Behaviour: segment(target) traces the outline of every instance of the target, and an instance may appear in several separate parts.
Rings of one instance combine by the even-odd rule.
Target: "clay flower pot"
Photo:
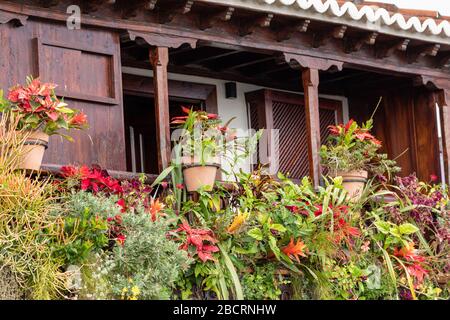
[[[182,160],[184,182],[188,192],[192,192],[196,191],[200,188],[204,187],[208,187],[213,188],[216,178],[217,171],[220,166],[217,158],[211,158],[209,162],[203,164],[195,159],[190,157],[183,157]]]
[[[368,172],[364,170],[356,170],[348,172],[337,172],[336,176],[341,176],[343,179],[343,186],[346,191],[347,189],[349,200],[356,201],[360,199],[368,177]]]
[[[48,147],[49,136],[41,131],[34,131],[27,139],[24,145],[23,150],[22,158],[19,165],[20,169],[34,170],[38,170],[40,169],[45,151]]]

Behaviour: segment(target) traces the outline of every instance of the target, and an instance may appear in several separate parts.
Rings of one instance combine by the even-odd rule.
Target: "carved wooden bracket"
[[[149,33],[139,32],[128,30],[128,35],[131,41],[137,41],[140,39],[150,46],[162,47],[171,48],[177,48],[184,44],[189,44],[192,48],[196,48],[197,42],[199,40],[192,38],[180,37],[168,35],[164,35],[155,33]]]
[[[410,42],[410,39],[401,39],[381,46],[377,48],[376,49],[376,58],[381,59],[385,58],[390,56],[397,50],[405,52],[407,49]]]
[[[450,78],[438,78],[421,75],[414,78],[414,84],[415,86],[419,86],[423,85],[432,90],[443,90],[449,93],[450,95]],[[448,101],[450,107],[450,98]]]
[[[11,21],[15,22],[17,26],[23,26],[26,24],[28,17],[29,16],[25,15],[9,12],[0,10],[0,24],[4,24],[9,22]]]
[[[296,54],[284,53],[284,58],[287,63],[294,69],[309,68],[325,71],[333,67],[337,67],[337,70],[341,71],[343,67],[343,62],[339,61],[319,58],[315,58],[307,56],[298,55]]]

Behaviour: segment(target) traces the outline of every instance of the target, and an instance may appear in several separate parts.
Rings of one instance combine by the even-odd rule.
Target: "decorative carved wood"
[[[378,47],[376,51],[376,58],[382,59],[390,56],[397,50],[405,52],[410,42],[410,39],[400,39],[402,40],[395,41],[387,44],[383,44],[383,45]]]
[[[182,15],[186,14],[190,12],[195,1],[191,0],[183,0],[185,1],[180,1],[180,4],[176,7],[170,6],[172,7],[167,7],[160,11],[158,15],[158,17],[159,23],[164,24],[172,22],[176,15],[182,14]]]
[[[107,4],[112,5],[116,4],[116,0],[91,0],[89,1],[81,1],[79,2],[80,6],[82,12],[88,14],[92,12],[96,12],[100,6]]]
[[[294,54],[284,53],[284,58],[287,63],[294,69],[309,68],[326,71],[332,67],[336,67],[340,72],[343,67],[343,62],[333,60],[317,58],[306,56],[298,55]]]
[[[345,48],[345,52],[348,53],[359,51],[362,47],[362,46],[366,44],[369,45],[374,45],[378,36],[378,32],[372,32],[358,39],[348,39]]]
[[[168,82],[167,67],[169,60],[168,47],[157,47],[150,49],[149,55],[151,64],[153,69],[155,110],[158,153],[158,167],[160,172],[169,166],[171,159],[170,121],[169,110]]]
[[[251,34],[255,31],[256,28],[266,28],[270,27],[274,14],[270,13],[267,13],[253,21],[243,22],[239,29],[239,35],[242,37]]]
[[[58,5],[59,4],[59,0],[40,0],[40,5],[41,5],[46,8],[47,8]]]
[[[9,22],[12,21],[18,26],[23,26],[26,24],[28,17],[29,16],[25,15],[9,12],[0,10],[0,24],[4,24]]]
[[[146,10],[150,10],[150,11],[154,10],[158,2],[158,0],[147,0],[145,3],[144,7]]]
[[[440,44],[431,44],[427,45],[423,45],[412,48],[411,49],[407,51],[408,58],[408,62],[409,64],[417,62],[420,57],[423,57],[428,55],[434,57],[437,55],[441,46]]]
[[[450,89],[442,89],[437,94],[438,99],[438,103],[440,107],[441,126],[442,138],[442,148],[444,155],[444,162],[446,177],[446,184],[450,183]],[[447,84],[450,86],[450,83]]]
[[[305,68],[302,73],[302,78],[305,101],[305,108],[307,129],[308,141],[308,154],[310,166],[310,176],[316,188],[320,185],[321,170],[320,161],[320,148],[321,144],[320,129],[319,106],[318,88],[319,84],[319,70],[312,68]]]
[[[297,32],[303,33],[307,32],[311,20],[307,19],[304,20],[297,23],[293,26],[287,26],[279,30],[278,31],[276,37],[278,42],[280,42],[288,40]]]
[[[226,7],[228,8],[224,9],[217,13],[213,14],[209,16],[203,16],[199,17],[199,29],[202,30],[206,30],[211,28],[216,22],[225,21],[230,21],[232,17],[235,10],[235,8],[233,7]]]
[[[170,48],[178,48],[184,44],[189,44],[193,48],[195,48],[197,43],[197,39],[182,37],[173,36],[165,35],[154,33],[147,33],[131,31],[129,29],[128,34],[129,39],[133,41],[137,41],[138,39],[142,39],[147,45],[154,46]]]
[[[436,67],[441,68],[450,68],[450,54],[446,54],[439,60],[436,66]]]
[[[343,25],[336,27],[329,31],[325,32],[318,33],[313,35],[313,41],[312,45],[315,49],[321,46],[328,40],[332,38],[339,39],[343,39],[346,31],[348,27],[346,25]]]

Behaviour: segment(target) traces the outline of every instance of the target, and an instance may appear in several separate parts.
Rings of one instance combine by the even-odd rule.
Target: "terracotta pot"
[[[368,172],[364,170],[354,170],[356,171],[344,172],[337,172],[336,176],[341,176],[343,179],[343,186],[345,190],[347,190],[349,199],[355,201],[359,200],[362,194],[366,181],[367,183]]]
[[[217,158],[212,158],[210,162],[203,164],[196,160],[192,158],[186,157],[182,157],[183,170],[184,182],[186,186],[187,192],[192,192],[196,191],[200,188],[208,186],[212,188],[214,185],[216,178],[217,171],[220,166],[218,163]]]
[[[40,169],[45,151],[48,147],[49,136],[41,131],[35,131],[29,136],[24,145],[22,158],[19,167],[21,169],[36,170]]]

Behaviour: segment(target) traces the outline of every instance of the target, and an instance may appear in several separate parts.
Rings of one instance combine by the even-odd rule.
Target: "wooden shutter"
[[[278,159],[277,170],[289,175],[292,179],[300,179],[309,174],[309,165],[307,143],[307,131],[303,96],[273,91],[264,89],[259,91],[248,93],[246,97],[249,108],[249,112],[250,126],[255,129],[278,129],[278,134],[274,134],[269,138],[266,133],[266,139],[272,139],[268,145],[269,153],[273,153],[274,157],[264,159],[258,158],[259,163],[268,164],[263,160],[271,161],[270,165],[274,165],[275,160]],[[320,116],[321,138],[324,142],[328,136],[328,126],[342,121],[342,107],[340,101],[335,101],[320,99]]]
[[[43,163],[47,166],[55,166],[67,164],[97,164],[105,168],[116,170],[126,170],[122,97],[119,35],[115,32],[84,27],[79,30],[69,30],[64,23],[55,23],[38,20],[29,20],[25,26],[16,29],[8,25],[0,25],[0,39],[5,39],[0,52],[7,50],[4,54],[9,63],[0,64],[0,87],[5,88],[18,83],[24,83],[27,75],[39,76],[41,80],[58,84],[56,92],[59,96],[64,97],[69,107],[82,110],[87,114],[90,127],[86,132],[73,131],[69,134],[74,137],[74,142],[66,141],[57,136],[51,137],[49,147],[45,154]],[[14,57],[8,52],[15,52]]]

